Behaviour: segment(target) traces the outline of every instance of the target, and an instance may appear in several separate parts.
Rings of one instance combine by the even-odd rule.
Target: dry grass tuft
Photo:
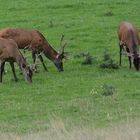
[[[109,128],[99,129],[80,128],[76,127],[72,129],[68,130],[66,128],[64,124],[61,120],[55,120],[57,121],[52,121],[50,124],[50,128],[45,132],[40,132],[36,134],[33,133],[24,135],[25,136],[19,136],[11,134],[1,134],[0,136],[0,140],[140,140],[140,123],[136,122],[131,124],[122,124],[124,125]]]

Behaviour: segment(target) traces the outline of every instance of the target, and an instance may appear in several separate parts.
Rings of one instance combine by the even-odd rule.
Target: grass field
[[[43,0],[16,0],[12,1],[10,0],[4,1],[0,0],[1,5],[0,10],[0,28],[12,27],[29,28],[37,29],[42,32],[53,47],[59,51],[60,37],[63,32],[68,43],[68,44],[64,51],[69,52],[69,59],[64,61],[64,67],[65,71],[63,73],[59,73],[51,62],[44,57],[45,63],[49,69],[49,73],[44,71],[41,65],[39,67],[39,73],[33,75],[33,82],[30,86],[25,82],[23,76],[19,74],[19,70],[17,67],[17,73],[19,80],[18,84],[14,82],[11,70],[8,64],[6,66],[7,73],[3,77],[3,82],[0,86],[0,133],[6,133],[23,134],[33,132],[49,130],[51,120],[61,119],[67,129],[84,126],[87,128],[104,128],[131,121],[139,121],[140,117],[140,73],[136,72],[134,68],[130,70],[128,67],[128,61],[126,57],[123,57],[123,62],[122,67],[117,70],[107,69],[102,69],[98,66],[102,63],[104,51],[107,49],[113,59],[118,63],[119,57],[119,52],[117,35],[116,31],[118,26],[121,21],[129,21],[133,23],[140,29],[140,20],[139,18],[140,12],[139,8],[140,2],[139,0],[129,1],[131,0],[85,0],[72,0],[68,1],[64,0],[53,0],[49,1]],[[76,58],[73,56],[83,52],[89,52],[95,59],[92,65],[82,65],[83,58]],[[103,84],[112,85],[115,89],[115,93],[111,96],[103,96],[101,93]],[[27,51],[26,56],[31,64],[31,53]]]

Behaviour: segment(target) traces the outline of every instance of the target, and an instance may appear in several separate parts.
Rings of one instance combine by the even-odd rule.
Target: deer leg
[[[129,61],[129,67],[131,70],[131,65],[132,67],[131,62],[131,57],[130,56],[128,57]]]
[[[121,65],[121,59],[123,46],[120,44],[119,43],[120,49],[120,67]]]
[[[33,63],[35,63],[36,59],[36,55],[33,51],[32,54]]]
[[[129,64],[129,68],[131,69],[132,64],[131,60],[131,56],[128,56]],[[126,52],[130,53],[130,50],[127,48],[126,47]]]
[[[26,52],[26,48],[23,49],[24,55]]]
[[[23,49],[24,55],[26,51],[28,49],[29,49],[30,46],[28,45],[24,47]]]
[[[10,63],[14,77],[15,81],[17,82],[18,81],[15,71],[14,63],[12,62],[10,62]]]
[[[43,56],[42,58],[41,54],[39,54],[38,57],[40,60],[46,72],[47,70],[48,72],[48,70],[44,63]]]
[[[0,82],[2,82],[2,75],[4,71],[5,61],[3,62],[1,62],[0,73]]]

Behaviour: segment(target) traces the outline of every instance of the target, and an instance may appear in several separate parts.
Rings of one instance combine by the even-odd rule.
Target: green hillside
[[[64,61],[64,72],[59,73],[53,63],[43,56],[46,65],[47,65],[49,72],[45,72],[41,64],[39,67],[39,72],[33,75],[33,84],[27,84],[24,79],[23,75],[19,75],[20,71],[17,66],[16,71],[19,81],[18,83],[14,82],[12,73],[9,64],[6,64],[6,73],[3,77],[3,83],[0,84],[0,132],[10,132],[23,134],[31,131],[35,132],[49,129],[50,121],[59,119],[63,121],[67,129],[77,126],[83,126],[93,128],[102,128],[124,122],[135,121],[139,120],[140,116],[140,72],[135,71],[134,66],[130,71],[127,57],[123,56],[122,67],[116,70],[112,69],[101,69],[100,66],[103,62],[104,51],[107,51],[115,62],[119,63],[119,51],[117,33],[117,27],[121,21],[130,21],[140,30],[140,6],[139,8],[140,2],[139,0],[89,0],[72,0],[68,1],[64,0],[16,0],[12,1],[10,0],[4,1],[0,0],[0,28],[14,27],[17,28],[30,28],[39,30],[56,50],[59,50],[60,39],[62,32],[65,36],[65,39],[68,43],[64,50],[68,53],[68,59]],[[93,57],[93,61],[92,65],[83,65],[84,57],[75,57],[80,54],[88,52]],[[102,94],[104,89],[102,88],[107,85],[109,91],[112,86],[114,88],[113,95],[105,96]],[[27,51],[25,55],[29,63],[32,63],[31,52]]]

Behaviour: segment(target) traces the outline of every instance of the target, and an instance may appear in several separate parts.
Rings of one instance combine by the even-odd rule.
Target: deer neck
[[[46,57],[52,61],[55,61],[56,57],[57,59],[58,53],[58,52],[52,48],[50,44],[46,43],[44,43],[43,49],[45,50],[43,52]]]
[[[131,36],[130,44],[131,48],[130,46],[130,51],[133,55],[134,53],[134,56],[137,56],[138,54],[138,42],[136,34],[132,31],[131,30],[129,31]]]
[[[25,58],[21,55],[19,55],[16,57],[16,61],[21,69],[22,70],[23,70],[23,66],[22,68],[23,64],[27,65]]]

